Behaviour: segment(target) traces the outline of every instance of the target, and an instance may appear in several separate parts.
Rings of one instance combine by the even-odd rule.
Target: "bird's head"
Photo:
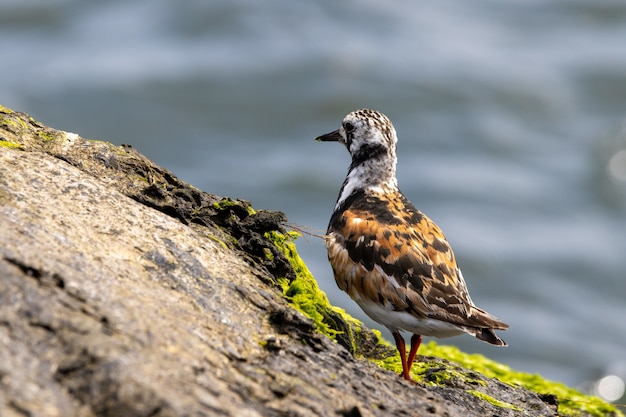
[[[353,162],[356,160],[360,161],[376,157],[380,155],[390,156],[395,158],[395,153],[397,138],[395,130],[390,120],[385,115],[378,111],[369,109],[361,109],[352,112],[345,116],[339,129],[315,138],[319,141],[336,141],[342,143],[347,149],[352,156]]]

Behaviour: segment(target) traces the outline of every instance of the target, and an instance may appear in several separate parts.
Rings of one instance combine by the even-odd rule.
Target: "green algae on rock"
[[[513,370],[507,365],[491,360],[480,354],[468,354],[461,352],[457,347],[439,345],[433,341],[423,346],[423,355],[434,356],[446,359],[474,371],[479,372],[489,378],[495,378],[512,386],[520,386],[544,396],[550,395],[555,396],[558,401],[560,414],[575,416],[585,412],[595,416],[620,415],[616,407],[596,397],[584,394],[559,382],[547,380],[537,374],[531,374]]]
[[[24,150],[24,148],[18,143],[5,140],[1,138],[0,139],[0,146],[7,148],[13,149]]]
[[[512,404],[497,400],[489,395],[477,390],[468,390],[467,392],[499,408],[509,409],[523,413],[522,409]]]

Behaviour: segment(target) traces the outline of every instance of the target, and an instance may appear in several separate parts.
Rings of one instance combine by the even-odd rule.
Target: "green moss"
[[[509,409],[520,412],[523,412],[523,410],[516,406],[512,404],[500,401],[484,393],[476,390],[468,390],[467,392],[497,407],[502,408]]]
[[[268,249],[270,248],[263,248],[265,258],[270,261],[273,261],[274,259],[274,254]]]
[[[111,152],[117,155],[122,156],[126,156],[132,153],[130,150],[133,148],[122,145],[116,145],[107,141],[90,140],[90,142],[102,142],[109,150]],[[66,136],[69,133],[65,132]]]
[[[596,397],[585,395],[560,383],[547,380],[536,374],[530,374],[516,371],[507,366],[477,354],[466,354],[452,346],[441,346],[431,340],[420,348],[421,361],[414,363],[411,373],[414,379],[429,385],[453,385],[454,379],[478,386],[484,386],[484,382],[477,377],[476,372],[480,373],[489,378],[494,378],[513,386],[520,386],[538,393],[555,395],[559,400],[559,416],[576,416],[585,413],[598,417],[607,415],[624,416],[613,406]],[[336,341],[341,332],[332,323],[333,317],[339,316],[348,323],[348,331],[358,333],[364,326],[340,308],[332,306],[324,292],[320,290],[314,278],[298,254],[293,241],[300,235],[294,232],[286,233],[270,232],[265,234],[289,260],[296,274],[296,278],[290,281],[285,278],[279,278],[279,282],[285,294],[296,308],[314,320],[318,330]],[[398,353],[371,360],[381,367],[399,374],[403,370]],[[516,406],[496,399],[477,390],[469,390],[468,392],[495,406],[518,411]],[[379,332],[375,331],[379,344],[391,349],[395,349],[391,344],[382,338]],[[424,356],[435,356],[453,363],[450,364],[434,360],[424,360]]]
[[[474,386],[485,386],[485,383],[476,372],[469,371],[459,366],[441,361],[431,358],[431,360],[422,360],[415,362],[412,367],[411,372],[415,379],[423,382],[428,385],[435,386],[467,384]]]
[[[343,310],[331,305],[325,293],[319,289],[317,283],[303,261],[298,254],[293,240],[300,235],[295,232],[290,232],[285,234],[274,231],[265,234],[287,258],[290,262],[297,277],[291,281],[283,277],[278,277],[278,283],[283,288],[283,293],[292,303],[295,307],[313,320],[318,330],[329,337],[334,340],[339,332],[333,324],[333,314],[350,317]]]
[[[0,113],[10,114],[15,113],[14,111],[0,104]]]
[[[21,144],[14,142],[4,140],[0,139],[0,146],[6,148],[13,149],[24,150],[23,146]]]
[[[382,368],[393,372],[397,374],[402,374],[402,366],[399,355],[395,354],[396,355],[389,356],[385,358],[373,360],[378,366]],[[381,343],[387,343],[383,340],[381,335]]]
[[[36,132],[37,136],[44,141],[49,142],[59,138],[59,136],[61,136],[60,132],[48,131],[40,130]]]
[[[217,210],[221,211],[233,208],[246,208],[248,215],[254,215],[256,212],[252,206],[248,203],[240,200],[233,200],[229,198],[224,198],[219,201],[214,203],[213,204],[213,208]]]
[[[215,236],[211,235],[207,235],[207,239],[208,238],[221,245],[223,249],[228,249],[228,247],[226,243]]]
[[[537,374],[532,374],[516,371],[506,365],[496,362],[478,354],[468,354],[461,352],[457,347],[438,345],[434,340],[420,346],[421,361],[414,363],[411,372],[413,378],[428,385],[453,385],[452,381],[456,379],[470,384],[483,385],[482,381],[475,378],[472,372],[478,372],[489,378],[494,378],[512,386],[520,386],[537,393],[555,395],[559,400],[559,416],[575,416],[586,413],[597,417],[611,415],[622,416],[623,414],[615,407],[594,396],[586,395],[561,383],[548,380]],[[385,369],[391,370],[399,374],[403,369],[398,355],[373,362]],[[424,357],[435,356],[460,365],[462,368],[431,361],[424,361]],[[493,399],[490,403],[494,405],[509,408],[510,404]],[[486,394],[478,395],[473,391],[469,392],[486,400]],[[463,367],[471,372],[462,371]]]
[[[1,118],[0,119],[0,123],[6,126],[14,129],[14,131],[19,132],[23,132],[23,131],[28,129],[28,126],[21,118],[17,117],[3,117]],[[7,114],[12,114],[15,112],[10,112],[12,113],[4,113]]]
[[[440,357],[459,364],[465,368],[479,372],[490,378],[494,378],[513,386],[520,386],[540,394],[551,394],[557,396],[559,401],[559,411],[561,415],[567,415],[576,416],[583,411],[595,416],[603,416],[613,413],[617,415],[622,415],[614,406],[605,402],[597,397],[586,395],[561,383],[547,380],[537,374],[532,374],[516,371],[506,365],[496,362],[478,354],[465,354],[455,347],[451,346],[441,346],[432,341],[422,347],[421,354]]]

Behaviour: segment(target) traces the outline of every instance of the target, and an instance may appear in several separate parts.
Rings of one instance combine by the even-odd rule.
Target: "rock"
[[[48,128],[24,114],[0,107],[0,374],[0,415],[5,416],[280,416],[486,416],[557,416],[555,396],[543,395],[484,376],[443,359],[427,357],[421,383],[411,384],[374,364],[393,360],[394,350],[376,334],[331,306],[315,305],[309,316],[321,318],[315,321],[303,314],[304,305],[294,306],[303,272],[297,268],[293,245],[288,242],[284,213],[253,210],[249,203],[207,194],[181,181],[128,146],[85,140],[76,135]],[[609,413],[618,414],[609,405],[601,404]]]

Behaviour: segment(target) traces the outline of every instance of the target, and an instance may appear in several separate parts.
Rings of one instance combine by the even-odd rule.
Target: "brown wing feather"
[[[342,211],[334,213],[329,226],[329,256],[338,285],[353,298],[356,292],[371,299],[391,306],[395,311],[407,311],[419,318],[430,317],[460,325],[483,340],[490,341],[493,332],[482,335],[484,328],[504,329],[509,326],[473,305],[465,283],[456,264],[453,252],[439,227],[410,203],[401,193],[395,193],[392,199],[387,193],[383,199],[375,195],[361,195]],[[395,283],[390,281],[389,277],[395,278]]]

